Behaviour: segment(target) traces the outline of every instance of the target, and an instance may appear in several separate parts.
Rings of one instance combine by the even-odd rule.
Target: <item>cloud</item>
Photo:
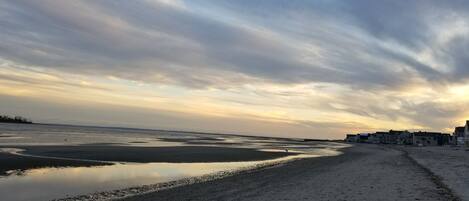
[[[137,1],[26,1],[0,1],[0,58],[7,63],[15,64],[8,68],[18,68],[23,75],[0,73],[0,80],[11,82],[32,84],[43,87],[62,85],[74,87],[86,87],[90,90],[111,90],[101,86],[86,86],[74,81],[53,81],[29,76],[40,68],[69,75],[74,74],[85,77],[110,77],[158,86],[162,85],[186,88],[186,93],[199,93],[203,96],[209,94],[212,101],[225,104],[252,105],[259,112],[264,104],[273,109],[287,111],[292,116],[302,116],[294,121],[302,125],[309,124],[316,128],[331,126],[331,119],[308,122],[307,118],[317,117],[321,114],[339,115],[335,120],[340,128],[350,128],[340,117],[358,118],[362,121],[377,120],[391,122],[405,122],[413,126],[444,128],[442,123],[463,115],[444,98],[451,87],[467,84],[469,80],[468,57],[469,25],[466,21],[469,4],[463,1],[394,1],[378,2],[371,0],[347,1],[338,0],[320,1]],[[357,122],[356,127],[370,127],[369,123]],[[417,88],[413,96],[405,95]],[[423,119],[418,114],[424,114],[431,117]],[[214,90],[220,90],[217,95],[209,92]],[[309,112],[301,113],[306,107]]]
[[[406,73],[384,63],[399,61],[399,58],[391,58],[378,46],[365,39],[360,39],[363,30],[350,30],[353,32],[346,35],[345,24],[351,20],[338,19],[330,14],[324,13],[317,19],[297,19],[303,22],[318,23],[319,27],[307,27],[312,32],[323,33],[310,40],[311,45],[317,49],[320,55],[311,54],[304,50],[305,43],[295,39],[295,34],[285,33],[259,25],[227,22],[210,18],[201,14],[162,3],[154,2],[150,6],[145,2],[108,2],[78,1],[73,3],[16,1],[5,3],[2,9],[6,11],[6,16],[1,22],[6,29],[1,33],[4,39],[0,46],[1,57],[18,62],[80,73],[112,75],[126,79],[153,82],[169,81],[173,83],[196,88],[229,84],[233,85],[244,84],[242,78],[239,82],[223,83],[214,82],[213,78],[222,74],[235,77],[247,77],[262,79],[269,82],[288,83],[325,82],[340,83],[362,87],[378,85],[392,87],[404,81],[398,79]],[[371,17],[356,16],[358,25],[368,32],[388,32],[374,26],[382,23],[362,21]],[[321,19],[336,20],[337,26],[329,27]],[[418,71],[428,70],[420,68],[421,64],[406,62]],[[347,7],[343,9],[351,14],[365,13]],[[291,28],[299,29],[303,24]],[[355,37],[353,42],[348,37]],[[373,15],[379,13],[367,13]]]

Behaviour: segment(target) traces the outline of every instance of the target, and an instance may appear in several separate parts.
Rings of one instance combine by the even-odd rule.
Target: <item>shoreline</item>
[[[193,133],[186,133],[148,132],[143,130],[115,129],[57,126],[48,125],[20,126],[9,124],[0,124],[4,129],[0,135],[0,173],[6,176],[1,176],[0,193],[5,195],[4,199],[13,201],[36,200],[48,200],[79,196],[97,192],[104,194],[119,194],[125,196],[131,194],[152,191],[194,183],[205,183],[209,181],[234,175],[256,172],[260,169],[277,169],[272,167],[284,162],[285,157],[294,157],[336,155],[336,150],[347,146],[341,143],[316,141],[306,142],[304,140],[268,138],[264,137],[217,136]],[[282,161],[269,163],[265,162],[278,159]],[[13,193],[18,189],[22,189],[21,194]],[[113,189],[127,189],[125,192]],[[102,162],[110,164],[105,166]]]
[[[89,145],[73,146],[65,145],[63,146],[0,146],[0,176],[7,176],[9,172],[20,172],[36,168],[59,167],[86,167],[110,165],[121,162],[128,163],[150,163],[155,162],[178,163],[209,162],[243,162],[278,159],[279,158],[298,155],[297,153],[289,152],[268,152],[250,148],[236,148],[205,146],[189,146],[167,147],[144,147],[122,146],[103,146]],[[19,149],[23,151],[16,153],[10,153],[6,150]]]
[[[456,196],[436,182],[430,175],[401,151],[392,148],[381,146],[368,145],[364,146],[356,146],[343,149],[344,154],[337,156],[313,158],[293,161],[271,168],[263,168],[253,171],[236,174],[220,179],[206,181],[199,183],[195,183],[129,197],[118,199],[122,201],[195,200],[300,200],[304,199],[313,200],[450,200],[460,200]]]
[[[170,129],[154,128],[143,128],[133,127],[111,126],[87,125],[69,124],[51,123],[47,123],[33,122],[31,123],[22,123],[27,125],[44,126],[63,126],[70,127],[99,129],[132,130],[137,131],[160,132],[164,132],[178,134],[182,133],[183,134],[197,134],[204,135],[225,136],[246,137],[250,138],[267,139],[274,139],[290,141],[306,142],[310,141],[325,142],[337,142],[342,143],[345,141],[342,139],[315,139],[296,137],[298,138],[293,138],[277,136],[260,135],[250,134],[235,133],[223,132],[218,132],[214,131],[212,132],[198,131]],[[5,122],[0,122],[0,124],[15,124],[17,123]]]
[[[467,155],[466,151],[453,147],[417,147],[367,144],[357,144],[336,149],[332,149],[343,153],[338,155],[326,152],[309,157],[291,152],[266,152],[252,148],[245,148],[201,146],[155,147],[141,147],[91,144],[76,146],[0,146],[0,162],[7,161],[9,165],[40,164],[31,168],[39,168],[41,164],[47,167],[79,167],[102,166],[114,162],[139,163],[143,164],[155,162],[170,163],[235,163],[237,158],[244,158],[240,162],[253,160],[261,163],[252,163],[232,169],[227,169],[202,175],[195,175],[188,177],[176,177],[172,180],[167,180],[133,183],[130,187],[112,188],[112,185],[96,193],[59,198],[57,201],[86,200],[90,201],[117,200],[125,201],[192,200],[339,200],[439,200],[467,200],[469,194],[464,191],[469,185],[465,180],[455,180],[453,175],[446,175],[455,168],[459,168],[455,175],[465,175],[465,171],[469,172],[469,167],[464,166],[465,157],[458,163],[454,163],[455,157]],[[10,174],[22,174],[21,170]],[[444,170],[447,164],[448,170]],[[105,176],[108,172],[102,172]]]
[[[276,159],[268,160],[266,162],[254,165],[236,169],[232,170],[216,172],[214,173],[196,177],[192,177],[180,179],[172,181],[138,186],[123,189],[119,189],[89,194],[57,199],[52,200],[54,201],[93,201],[116,200],[125,200],[128,198],[136,197],[151,193],[167,190],[184,186],[219,180],[229,177],[242,174],[248,174],[253,172],[262,171],[263,169],[274,168],[281,166],[294,161],[301,160],[306,160],[309,158],[315,158],[313,157],[302,157],[288,156],[285,158],[292,157],[289,159],[284,159],[280,158]],[[332,156],[323,156],[326,157],[334,157]]]

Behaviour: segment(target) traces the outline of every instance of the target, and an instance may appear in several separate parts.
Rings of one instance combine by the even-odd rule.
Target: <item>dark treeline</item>
[[[5,115],[0,115],[0,122],[7,123],[23,123],[30,124],[33,122],[23,117],[19,116],[12,117]]]

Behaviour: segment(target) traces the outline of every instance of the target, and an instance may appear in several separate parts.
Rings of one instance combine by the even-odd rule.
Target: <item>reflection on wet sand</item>
[[[294,156],[264,161],[240,162],[204,163],[148,163],[144,164],[138,163],[122,164],[118,164],[110,166],[88,167],[56,168],[45,168],[28,170],[21,175],[12,175],[8,177],[0,179],[0,194],[5,195],[2,199],[9,200],[46,200],[101,191],[126,188],[130,187],[177,180],[183,178],[200,176],[217,172],[234,170],[245,167],[252,167],[259,164],[305,157],[315,157],[315,155],[298,155]],[[21,197],[9,193],[16,189],[23,189]]]
[[[0,124],[0,131],[16,137],[0,137],[0,174],[6,175],[0,178],[0,188],[1,200],[11,201],[34,200],[47,200],[105,191],[109,193],[100,193],[95,196],[118,197],[156,190],[162,188],[190,183],[202,178],[206,180],[223,177],[243,170],[277,164],[286,161],[300,158],[337,155],[344,144],[329,142],[304,142],[300,140],[225,135],[185,133],[128,129],[97,128],[42,125],[33,125],[21,126]],[[20,188],[22,193],[10,193],[17,192]],[[129,189],[117,191],[115,189]]]

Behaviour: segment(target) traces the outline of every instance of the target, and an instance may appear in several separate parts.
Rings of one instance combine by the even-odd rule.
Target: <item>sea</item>
[[[266,165],[283,163],[306,158],[335,156],[341,154],[341,149],[347,147],[345,144],[325,141],[305,141],[301,139],[279,138],[191,132],[157,130],[126,128],[119,128],[61,125],[37,124],[16,124],[0,123],[0,152],[22,156],[22,150],[15,149],[16,146],[119,146],[146,147],[169,147],[200,146],[240,148],[248,148],[271,152],[289,152],[298,153],[297,155],[257,161],[209,162],[196,162],[190,163],[184,162],[174,163],[162,162],[142,163],[118,161],[110,161],[113,165],[89,167],[45,167],[18,171],[12,170],[6,175],[0,176],[0,200],[4,201],[55,200],[70,198],[85,200],[93,196],[97,196],[103,199],[123,197],[156,190],[173,185],[184,185],[196,182],[200,179],[221,178],[224,174],[229,175],[233,172],[262,167]],[[29,156],[28,157],[48,158],[40,155]]]

